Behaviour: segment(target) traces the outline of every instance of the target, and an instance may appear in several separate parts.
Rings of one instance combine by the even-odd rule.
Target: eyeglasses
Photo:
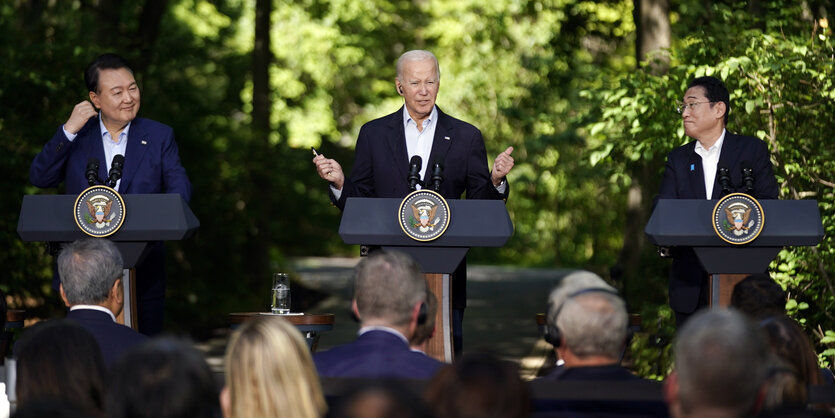
[[[685,109],[688,109],[692,111],[697,105],[705,103],[716,103],[716,101],[703,101],[705,102],[700,102],[682,103],[677,106],[676,109],[679,114],[683,113]]]

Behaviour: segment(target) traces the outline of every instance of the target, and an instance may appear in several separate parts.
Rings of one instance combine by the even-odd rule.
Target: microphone
[[[416,191],[416,185],[420,183],[420,179],[419,175],[422,165],[422,160],[420,156],[416,155],[411,158],[410,162],[408,179],[411,191]]]
[[[730,183],[731,181],[728,167],[719,167],[718,172],[718,177],[719,183],[722,189],[722,196],[728,195],[731,191],[731,187]]]
[[[115,187],[116,183],[122,176],[122,170],[124,166],[125,158],[122,154],[115,155],[111,164],[111,168],[109,172],[109,176],[107,184],[108,187]]]
[[[432,188],[435,192],[439,192],[440,187],[442,182],[443,182],[444,178],[442,174],[443,170],[443,164],[436,161],[433,165],[431,180],[432,182]]]
[[[754,192],[754,184],[753,169],[751,165],[751,162],[746,160],[742,162],[742,176],[743,184],[746,193],[750,194]]]
[[[98,159],[94,158],[89,158],[88,160],[87,167],[85,172],[85,176],[88,182],[88,186],[93,186],[99,183],[98,172],[100,164]]]

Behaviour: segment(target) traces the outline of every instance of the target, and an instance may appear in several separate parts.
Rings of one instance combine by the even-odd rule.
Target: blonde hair
[[[230,398],[229,418],[239,417],[254,418],[261,417],[318,418],[324,415],[326,407],[319,380],[307,346],[298,330],[291,324],[282,318],[266,316],[258,316],[244,323],[233,335],[227,348],[225,359],[226,382]]]

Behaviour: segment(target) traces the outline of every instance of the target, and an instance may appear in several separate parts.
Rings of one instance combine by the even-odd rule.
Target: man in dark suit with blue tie
[[[172,128],[156,121],[136,117],[140,106],[140,92],[131,67],[121,56],[105,53],[88,66],[84,75],[90,98],[77,104],[65,124],[58,128],[52,138],[35,158],[30,167],[30,180],[36,187],[56,187],[64,181],[66,194],[78,194],[89,186],[86,172],[90,161],[94,160],[98,166],[97,179],[108,179],[111,163],[116,155],[125,156],[121,178],[113,187],[122,194],[178,193],[189,203],[192,190],[191,184],[181,164]],[[136,289],[139,330],[151,336],[162,331],[165,286],[163,245],[160,241],[149,245],[150,251],[137,269]]]
[[[729,93],[722,81],[714,77],[704,76],[691,81],[678,108],[682,116],[685,133],[694,140],[671,151],[668,156],[661,185],[657,199],[718,199],[729,193],[746,192],[758,199],[777,199],[779,190],[772,168],[767,144],[758,138],[733,134],[725,130],[730,110]],[[679,327],[699,308],[707,305],[708,291],[708,275],[690,247],[677,247],[672,249],[673,262],[670,273],[669,286],[670,305],[676,315],[676,322]],[[743,178],[743,169],[750,174],[752,189],[748,189]]]
[[[360,261],[356,269],[352,310],[361,322],[358,338],[354,342],[313,354],[313,359],[320,377],[384,377],[414,379],[429,379],[445,364],[420,352],[411,350],[409,343],[417,327],[427,320],[427,287],[421,268],[414,259],[405,254],[394,251],[377,251]]]
[[[121,312],[124,305],[122,283],[123,262],[121,254],[114,244],[108,240],[100,238],[85,238],[64,246],[58,257],[58,269],[61,282],[59,288],[61,296],[69,310],[67,319],[77,322],[94,336],[101,350],[105,364],[109,367],[125,351],[145,341],[147,337],[126,326],[116,323],[115,316]]]
[[[330,182],[330,195],[333,203],[342,210],[348,197],[404,198],[410,192],[409,173],[410,161],[416,156],[421,157],[420,177],[424,186],[428,187],[435,163],[440,163],[443,170],[443,180],[439,192],[445,199],[460,199],[466,191],[466,199],[506,199],[509,191],[506,176],[515,164],[511,155],[513,148],[509,147],[495,158],[492,172],[487,169],[485,144],[481,133],[475,126],[443,113],[435,104],[439,89],[440,73],[437,58],[429,51],[413,50],[405,53],[397,60],[396,92],[404,98],[404,106],[396,112],[367,123],[361,128],[356,144],[354,165],[350,177],[346,178],[339,163],[320,154],[313,159],[320,177]],[[466,304],[466,270],[463,262],[453,274],[452,286],[453,306],[453,333],[457,352],[461,347],[461,322]]]

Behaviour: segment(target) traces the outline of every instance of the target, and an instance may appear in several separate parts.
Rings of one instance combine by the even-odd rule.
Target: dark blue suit
[[[96,340],[101,350],[105,364],[109,368],[124,352],[133,347],[144,342],[149,339],[144,335],[139,333],[128,327],[117,323],[106,313],[92,309],[76,309],[68,312],[67,319],[71,320],[79,324],[92,334]]]
[[[385,377],[411,379],[429,379],[445,364],[422,353],[411,351],[409,345],[398,336],[386,331],[373,330],[364,333],[351,343],[335,347],[327,351],[314,353],[313,359],[320,377],[359,377],[372,378]]]
[[[742,169],[747,163],[753,170],[754,185],[753,197],[760,199],[777,199],[779,190],[772,168],[767,144],[761,140],[753,137],[736,135],[726,132],[719,160],[718,167],[728,167],[731,180],[731,192],[745,192],[742,180]],[[670,306],[679,316],[689,314],[706,304],[707,273],[690,247],[673,248],[673,261],[669,279],[669,292]],[[657,199],[706,199],[704,176],[701,157],[695,151],[696,140],[674,149],[668,155],[665,170]],[[718,170],[712,193],[713,200],[721,198],[722,188],[718,178]]]
[[[123,194],[179,193],[186,202],[190,201],[192,190],[191,184],[181,164],[172,128],[152,120],[137,117],[131,122],[126,144],[124,169],[118,191]],[[72,142],[68,141],[61,126],[30,165],[30,180],[34,186],[44,188],[57,187],[61,182],[65,182],[65,194],[78,194],[89,186],[85,174],[88,159],[95,158],[100,162],[98,177],[106,180],[108,176],[100,126],[99,117],[94,117],[87,122]],[[139,330],[151,336],[162,331],[163,305],[165,291],[163,246],[161,242],[149,244],[149,251],[142,263],[136,266],[137,272],[136,290]],[[57,289],[57,274],[52,286]]]
[[[331,198],[340,209],[344,208],[346,197],[357,197],[402,198],[410,193],[408,178],[409,170],[409,157],[406,146],[402,107],[399,111],[367,123],[361,128],[356,144],[354,165],[349,178],[345,181],[340,199]],[[439,193],[447,199],[460,199],[466,190],[467,199],[500,199],[508,197],[499,193],[493,185],[487,165],[486,150],[481,132],[472,125],[447,115],[438,108],[438,118],[429,161],[424,161],[423,165],[428,167],[423,180],[425,184],[430,184],[432,164],[437,161],[442,162],[444,179]]]

